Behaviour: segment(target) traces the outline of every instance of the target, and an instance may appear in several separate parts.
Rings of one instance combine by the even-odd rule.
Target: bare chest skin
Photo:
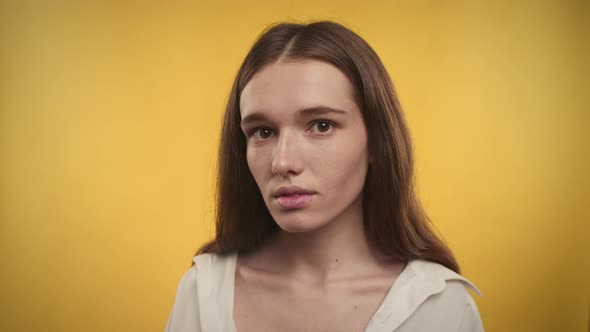
[[[236,269],[233,316],[237,332],[268,331],[364,331],[369,321],[381,305],[386,294],[403,269],[403,262],[387,267],[387,270],[352,278],[331,281],[323,286],[290,280],[284,277],[238,265]]]

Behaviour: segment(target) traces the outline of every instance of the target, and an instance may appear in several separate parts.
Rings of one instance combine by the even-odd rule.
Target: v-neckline
[[[378,319],[378,317],[387,317],[383,311],[386,310],[386,307],[393,297],[393,294],[404,284],[415,275],[410,265],[411,265],[413,261],[408,261],[403,269],[391,285],[381,303],[368,322],[363,331],[364,332],[372,332],[372,325],[374,325]],[[228,315],[227,319],[231,322],[232,332],[237,332],[236,324],[234,318],[234,304],[235,294],[236,272],[237,262],[239,253],[237,251],[230,255],[229,268],[229,287],[227,288],[229,301],[228,311],[227,315]]]

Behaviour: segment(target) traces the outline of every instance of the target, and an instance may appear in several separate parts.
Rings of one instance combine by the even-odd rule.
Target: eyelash
[[[312,126],[313,125],[320,123],[325,123],[329,124],[331,130],[332,129],[336,127],[336,124],[334,122],[327,120],[317,120],[312,122]],[[248,136],[249,138],[253,136],[258,130],[263,129],[271,129],[267,127],[255,127],[248,131]],[[328,132],[320,133],[319,136],[326,136],[328,135],[330,131],[326,131]],[[258,140],[267,140],[268,138],[266,139],[262,139],[262,138]]]

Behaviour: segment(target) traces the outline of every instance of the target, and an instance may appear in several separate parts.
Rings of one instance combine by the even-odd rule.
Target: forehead
[[[252,77],[243,90],[240,99],[240,109],[242,119],[252,113],[256,112],[289,113],[311,107],[323,106],[338,109],[347,110],[351,112],[357,107],[353,97],[353,88],[347,76],[334,65],[319,60],[298,60],[296,61],[288,61],[276,62],[264,67]]]

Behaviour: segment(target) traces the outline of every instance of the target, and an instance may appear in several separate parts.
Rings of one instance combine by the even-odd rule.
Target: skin
[[[268,329],[293,330],[335,330],[361,330],[379,307],[387,291],[403,269],[403,263],[389,260],[370,250],[363,231],[362,192],[370,158],[367,147],[367,132],[360,109],[353,100],[352,85],[345,74],[331,64],[315,60],[280,60],[263,68],[253,76],[242,92],[240,102],[241,120],[255,113],[263,114],[265,118],[248,124],[242,121],[242,129],[247,138],[247,160],[249,168],[262,194],[265,204],[281,230],[275,238],[256,252],[239,256],[236,269],[234,318],[239,331]],[[278,187],[294,185],[317,192],[310,203],[304,208],[289,210],[280,206],[271,195]],[[305,117],[300,114],[300,109],[323,106],[341,110],[343,114],[330,113]],[[275,315],[269,318],[269,310]]]

